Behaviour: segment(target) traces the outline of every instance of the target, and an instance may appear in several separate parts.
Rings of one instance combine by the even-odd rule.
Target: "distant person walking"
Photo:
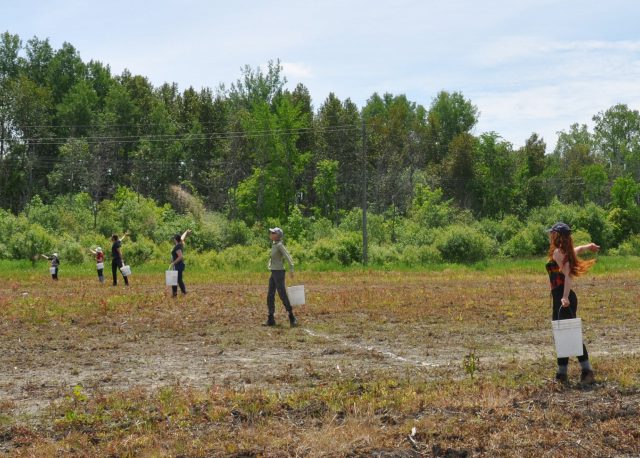
[[[117,234],[113,234],[111,238],[112,243],[111,254],[111,262],[113,282],[113,286],[117,286],[117,271],[124,266],[123,256],[121,250],[122,242],[128,234],[126,231],[120,239]],[[127,276],[123,275],[124,281],[127,287],[129,283]]]
[[[170,268],[177,270],[178,274],[178,286],[172,285],[172,297],[177,297],[177,291],[179,286],[183,295],[187,294],[186,288],[183,279],[183,273],[185,269],[184,256],[184,245],[186,237],[192,232],[189,228],[182,235],[176,234],[173,238],[175,244],[171,252],[172,261],[170,265]]]
[[[550,244],[546,269],[549,275],[552,300],[552,321],[576,318],[578,303],[577,297],[572,288],[573,278],[586,273],[596,260],[581,260],[578,255],[587,251],[598,252],[600,247],[594,243],[574,247],[570,227],[561,221],[548,228]],[[581,383],[586,384],[594,384],[594,373],[590,363],[586,347],[583,343],[583,355],[578,357],[581,367]],[[557,358],[557,367],[556,380],[563,383],[568,383],[568,366],[569,358]]]
[[[58,279],[58,271],[60,263],[58,253],[54,253],[50,256],[48,256],[44,254],[40,255],[44,258],[50,261],[50,266],[51,266],[50,270],[51,274],[53,280],[57,281]]]
[[[96,247],[96,250],[90,249],[90,252],[95,255],[97,272],[100,283],[103,284],[104,282],[104,255],[103,251],[101,247]]]
[[[293,310],[288,298],[285,283],[285,273],[284,260],[286,259],[290,267],[292,279],[294,275],[294,266],[293,261],[282,241],[283,235],[283,231],[278,227],[269,229],[269,235],[272,242],[270,258],[268,267],[271,272],[267,297],[268,318],[264,325],[267,326],[275,326],[275,293],[277,292],[288,314],[291,327],[297,326],[297,321],[293,313]]]

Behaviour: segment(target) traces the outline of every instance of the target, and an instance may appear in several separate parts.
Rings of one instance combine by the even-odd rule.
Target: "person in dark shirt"
[[[60,263],[58,253],[53,253],[51,257],[48,256],[43,254],[41,256],[51,262],[51,267],[50,271],[51,273],[52,279],[57,281],[58,279],[58,270]]]
[[[191,232],[191,230],[186,230],[182,235],[176,234],[173,238],[175,244],[171,252],[172,261],[169,268],[177,270],[178,274],[178,284],[183,295],[187,294],[185,285],[183,281],[183,273],[185,269],[184,256],[184,243],[186,238]],[[172,297],[176,297],[178,286],[172,284]]]
[[[123,267],[124,263],[122,254],[121,249],[122,242],[128,234],[126,231],[120,239],[117,234],[113,234],[111,238],[112,244],[111,252],[112,264],[112,268],[113,286],[117,286],[117,273],[118,269]],[[129,282],[127,276],[123,275],[125,285],[129,286]]]

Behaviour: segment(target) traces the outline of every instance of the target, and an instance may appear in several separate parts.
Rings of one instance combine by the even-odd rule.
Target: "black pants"
[[[282,301],[284,306],[288,313],[292,314],[292,308],[287,295],[285,283],[285,270],[272,270],[269,282],[269,286],[267,298],[267,303],[269,316],[273,316],[275,312],[275,292],[277,291],[279,296]]]
[[[123,265],[122,260],[118,259],[113,259],[112,262],[112,267],[113,285],[117,285],[117,275],[118,269],[122,267]],[[127,276],[123,275],[125,285],[129,285]]]
[[[56,273],[52,274],[52,279],[54,280],[58,280],[58,267],[55,267],[55,272]]]
[[[183,281],[183,269],[179,269],[181,270],[177,270],[178,274],[178,279],[177,279],[180,289],[183,294],[186,294],[186,289],[185,285]],[[172,285],[172,292],[175,297],[177,293],[178,286],[174,285]]]
[[[104,280],[104,269],[97,269],[98,279],[99,277],[100,282],[103,282]]]
[[[569,307],[565,308],[561,307],[561,301],[563,294],[563,286],[552,290],[553,306],[552,313],[552,320],[554,321],[575,318],[577,315],[577,310],[578,302],[577,297],[573,290],[570,290],[569,296],[568,298],[570,303]],[[578,361],[583,362],[589,359],[586,347],[583,343],[583,355],[577,357]],[[559,366],[567,366],[570,358],[566,357],[564,358],[557,358],[557,362]]]

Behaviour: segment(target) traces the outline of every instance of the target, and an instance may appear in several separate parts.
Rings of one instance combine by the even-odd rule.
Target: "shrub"
[[[59,243],[60,256],[61,262],[72,264],[80,264],[84,262],[86,252],[83,248],[80,243],[73,239],[68,236],[62,237],[61,243]]]
[[[312,248],[312,254],[314,258],[323,261],[330,261],[335,259],[336,247],[335,243],[330,239],[321,239],[314,244]]]
[[[307,234],[307,238],[314,241],[319,240],[323,238],[329,237],[333,234],[335,230],[332,222],[325,218],[318,218],[317,220],[313,220],[310,222]]]
[[[126,263],[130,265],[141,265],[152,258],[154,254],[156,246],[154,245],[152,241],[140,235],[135,241],[126,243],[126,247],[123,247],[123,256]],[[167,252],[167,264],[169,261],[169,252]]]
[[[615,252],[616,254],[626,256],[640,256],[640,235],[636,234],[631,236],[620,245]]]
[[[248,226],[242,220],[236,220],[234,221],[230,221],[224,228],[222,232],[223,236],[223,243],[226,248],[234,245],[246,245],[252,238],[252,233]]]
[[[390,242],[390,230],[389,230],[383,216],[368,211],[367,216],[367,226],[368,238],[372,243],[381,244]],[[362,208],[355,208],[345,214],[338,228],[343,232],[348,231],[346,232],[362,233]]]
[[[362,258],[362,235],[354,232],[342,234],[336,239],[337,246],[336,253],[335,251],[336,258],[342,265],[347,266],[355,262],[361,262]]]
[[[548,236],[543,225],[538,223],[528,223],[521,231],[516,234],[509,240],[501,246],[500,253],[505,256],[512,257],[525,257],[539,255],[546,253],[549,246],[549,241]]]
[[[369,263],[377,265],[394,264],[400,261],[401,256],[396,246],[392,245],[374,245],[369,247],[368,257]]]
[[[423,246],[432,245],[436,239],[437,229],[429,228],[423,226],[412,220],[404,220],[398,225],[397,232],[397,243],[403,246]]]
[[[491,239],[474,228],[456,225],[445,228],[438,236],[436,240],[436,246],[440,253],[444,261],[459,263],[472,263],[484,260],[488,258],[493,248],[493,243]]]
[[[400,262],[408,266],[413,266],[429,264],[436,264],[442,262],[442,257],[437,248],[431,245],[424,245],[422,246],[408,246],[404,248],[400,257]]]
[[[14,259],[30,259],[35,265],[35,262],[41,254],[50,254],[56,246],[58,242],[47,230],[38,224],[32,224],[24,231],[17,231],[11,234],[9,241],[9,248]]]
[[[511,239],[522,230],[523,225],[516,216],[510,215],[504,217],[501,221],[488,219],[482,219],[478,224],[479,229],[493,239],[498,243],[501,244],[505,243]]]
[[[284,229],[286,229],[287,237],[291,240],[304,240],[307,235],[307,229],[309,225],[308,219],[303,216],[301,211],[298,206],[294,206],[291,211]]]
[[[223,265],[235,268],[240,268],[249,270],[262,268],[267,269],[269,254],[268,248],[263,246],[251,245],[247,246],[235,245],[224,250],[218,254],[221,257]]]

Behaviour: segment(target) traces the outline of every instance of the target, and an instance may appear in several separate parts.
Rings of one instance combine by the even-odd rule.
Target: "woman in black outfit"
[[[184,243],[187,236],[192,230],[187,230],[181,235],[177,233],[174,237],[175,245],[171,252],[172,261],[169,267],[178,271],[178,284],[183,295],[187,294],[185,285],[183,281],[183,273],[185,269],[184,256],[183,258]],[[177,292],[178,286],[172,284],[172,297],[177,297]]]
[[[119,239],[117,234],[113,234],[111,238],[112,244],[111,252],[112,260],[112,268],[113,286],[117,286],[117,273],[118,269],[124,266],[123,258],[121,250],[122,241],[125,239],[129,232],[125,232],[122,238]],[[124,281],[126,286],[130,285],[129,284],[127,276],[123,275]]]

